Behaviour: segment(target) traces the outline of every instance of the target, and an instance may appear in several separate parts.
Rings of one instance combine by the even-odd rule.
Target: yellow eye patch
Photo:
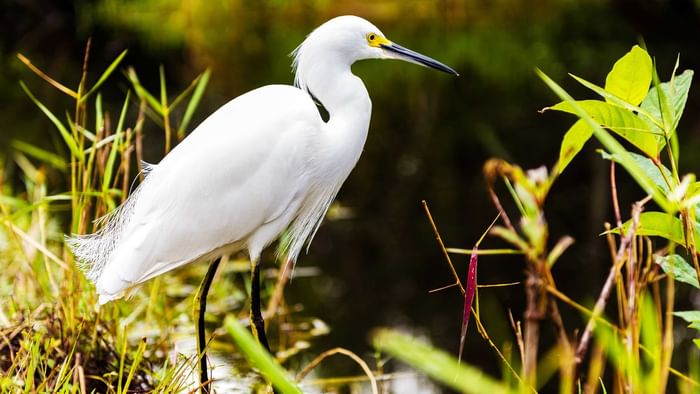
[[[382,45],[388,45],[392,42],[376,33],[368,33],[366,37],[368,44],[373,47],[379,47]]]

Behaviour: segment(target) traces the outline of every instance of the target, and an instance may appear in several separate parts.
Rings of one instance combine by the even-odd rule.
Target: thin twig
[[[524,364],[524,343],[522,335],[522,331],[520,321],[515,321],[512,314],[512,312],[509,308],[508,313],[510,322],[515,334],[516,338],[516,342],[518,346],[521,360],[521,364]]]
[[[547,291],[572,307],[597,320],[597,322],[603,324],[612,329],[617,333],[621,333],[622,330],[619,327],[600,316],[596,317],[593,316],[593,311],[578,303],[556,289],[551,287],[547,287]],[[672,374],[690,383],[695,386],[700,387],[700,382],[693,379],[674,368],[670,366],[669,370]],[[516,337],[521,337],[517,334],[520,330],[516,328],[516,324],[513,319],[512,315],[509,310],[509,317],[512,325],[516,331]],[[640,349],[647,354],[651,354],[648,348],[640,344]]]
[[[359,365],[370,380],[371,388],[373,394],[377,394],[379,393],[376,379],[367,364],[358,356],[354,353],[344,348],[337,347],[324,352],[315,358],[296,375],[296,381],[301,382],[307,374],[322,362],[327,357],[337,354],[341,354],[350,358]]]
[[[436,239],[446,260],[459,288],[462,295],[467,294],[461,282],[443,242],[436,225],[430,212],[427,202],[423,199],[422,204],[432,228]]]
[[[69,270],[68,265],[49,250],[46,246],[41,244],[34,239],[28,234],[23,231],[9,220],[5,220],[5,224],[16,234],[29,244],[39,251],[45,256],[56,263],[65,270]]]
[[[616,222],[617,228],[622,228],[621,214],[620,212],[616,181],[615,162],[611,160],[610,169],[611,195],[613,206]]]
[[[481,334],[482,338],[484,338],[495,351],[507,367],[515,377],[521,384],[525,383],[520,376],[515,370],[493,341],[488,334],[485,327],[481,321],[478,312],[472,308],[474,314],[478,332]],[[528,385],[527,387],[533,392],[536,393],[536,391],[533,387]]]
[[[524,252],[520,250],[514,249],[474,249],[452,248],[446,248],[446,251],[450,253],[456,254],[473,255],[471,254],[484,255],[499,255],[524,254]]]
[[[30,60],[20,53],[16,53],[18,59],[27,66],[27,67],[41,78],[58,90],[68,95],[73,98],[77,98],[77,93],[59,82],[55,80],[46,74],[34,65],[32,63]]]
[[[275,315],[283,299],[284,295],[284,289],[291,275],[293,268],[293,262],[288,260],[285,264],[284,262],[282,269],[279,271],[277,279],[272,295],[269,300],[266,308],[265,315],[270,318]]]
[[[634,205],[632,214],[633,220],[627,232],[622,239],[616,253],[614,261],[594,308],[593,314],[590,318],[582,335],[575,355],[576,364],[580,365],[587,351],[590,341],[592,332],[595,327],[598,318],[604,310],[611,291],[618,273],[625,261],[624,256],[636,232],[639,222],[639,216],[644,204],[648,199],[648,197]]]
[[[489,183],[488,188],[489,195],[491,198],[492,202],[498,211],[502,213],[502,216],[504,223],[509,230],[516,232],[515,228],[509,218],[509,217],[501,204],[499,199],[492,186]]]
[[[454,283],[447,285],[427,291],[429,292],[427,293],[434,293],[451,288],[457,286],[457,283]]]

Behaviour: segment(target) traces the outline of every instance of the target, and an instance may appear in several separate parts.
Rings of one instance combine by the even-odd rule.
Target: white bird
[[[351,64],[361,59],[401,59],[457,75],[454,70],[441,63],[391,42],[370,22],[355,16],[340,16],[328,21],[313,31],[294,52],[295,86],[271,85],[255,89],[232,100],[213,113],[159,163],[149,168],[146,178],[124,203],[107,218],[103,227],[94,234],[70,237],[68,243],[90,279],[95,283],[100,304],[116,299],[148,280],[189,263],[209,260],[240,250],[247,250],[252,266],[257,267],[261,251],[288,228],[289,240],[282,245],[277,253],[293,263],[305,244],[310,243],[329,206],[361,155],[370,124],[371,102],[363,82],[351,72]],[[327,110],[329,117],[327,123],[321,118],[315,99]]]

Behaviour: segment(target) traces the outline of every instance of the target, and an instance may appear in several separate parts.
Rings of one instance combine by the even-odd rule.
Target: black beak
[[[394,43],[388,44],[381,44],[380,47],[390,53],[389,57],[411,62],[422,66],[432,68],[440,71],[458,76],[460,75],[455,70],[444,64],[431,58]]]

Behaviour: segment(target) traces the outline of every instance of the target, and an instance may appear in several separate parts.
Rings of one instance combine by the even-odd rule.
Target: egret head
[[[293,66],[296,72],[295,84],[300,87],[306,89],[307,85],[304,76],[320,72],[320,68],[329,69],[336,67],[343,67],[348,68],[356,61],[366,59],[399,59],[435,69],[455,75],[459,75],[455,70],[435,60],[394,43],[388,39],[376,26],[364,19],[356,16],[339,16],[324,23],[309,34],[302,44],[298,46],[292,54],[294,58]]]

